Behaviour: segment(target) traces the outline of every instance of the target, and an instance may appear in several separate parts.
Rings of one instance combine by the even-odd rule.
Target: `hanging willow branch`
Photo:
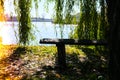
[[[28,45],[31,39],[32,41],[34,38],[34,37],[31,30],[32,30],[31,15],[30,14],[32,6],[32,2],[35,2],[35,7],[37,10],[38,6],[38,0],[33,0],[35,1],[31,0],[17,0],[19,1],[14,0],[14,4],[16,8],[17,17],[19,22],[19,41],[20,45]]]
[[[99,38],[104,39],[106,39],[107,36],[106,35],[108,28],[107,18],[105,17],[107,17],[106,14],[106,4],[105,0],[99,0],[100,2],[101,9],[100,18],[100,22],[101,20],[100,25],[100,29],[99,34],[100,34]]]
[[[62,39],[63,37],[63,29],[64,31],[63,22],[63,10],[64,6],[63,8],[64,4],[64,0],[55,0],[55,8],[56,12],[55,23],[56,21],[58,25],[59,23],[60,33]]]
[[[64,0],[55,0],[55,7],[56,13],[56,17],[55,21],[60,24],[64,23],[63,22],[63,12]]]
[[[102,31],[98,29],[102,29],[102,30],[104,34],[104,32],[102,28],[99,23],[100,23],[100,19],[98,19],[98,15],[99,15],[97,11],[97,7],[96,7],[98,2],[100,1],[98,0],[46,0],[50,2],[55,2],[55,9],[56,13],[55,15],[55,19],[54,21],[58,24],[60,24],[61,35],[64,35],[63,34],[63,29],[64,29],[63,27],[64,23],[70,23],[71,25],[73,17],[71,14],[73,10],[73,6],[79,4],[74,2],[80,2],[81,6],[80,4],[81,9],[80,10],[80,15],[79,13],[80,17],[79,22],[78,26],[79,25],[76,30],[76,33],[74,34],[77,34],[78,38],[83,39],[97,39],[99,35],[98,32],[98,31]],[[31,31],[31,25],[30,12],[31,8],[32,0],[17,0],[19,1],[14,0],[14,1],[19,3],[17,3],[18,7],[17,10],[16,10],[18,14],[19,26],[19,33],[20,43],[25,44],[27,44],[29,41],[31,36],[29,35],[33,34],[29,31]],[[39,0],[34,0],[35,4],[39,3],[37,1]],[[36,5],[36,9],[38,6],[39,5]],[[60,36],[62,37],[64,36]],[[104,19],[103,20],[104,22]]]
[[[76,29],[76,34],[77,34],[79,39],[98,39],[99,35],[98,33],[99,29],[98,26],[99,28],[99,22],[101,22],[98,17],[99,15],[98,11],[97,10],[98,7],[97,6],[98,1],[96,0],[80,0],[80,9],[81,7],[80,12],[80,20],[77,28]]]
[[[66,0],[65,11],[65,23],[66,23],[70,24],[74,22],[72,22],[73,18],[73,17],[71,13],[72,13],[74,4],[75,4],[75,0]]]
[[[58,24],[59,24],[60,28],[60,33],[61,31],[60,35],[61,33],[61,37],[62,39],[64,34],[63,33],[64,28],[64,24],[69,24],[73,23],[72,20],[73,20],[73,16],[71,14],[73,10],[73,5],[74,7],[75,0],[55,0],[55,7],[56,13],[54,22]],[[48,1],[49,1],[50,0],[48,0]]]
[[[19,13],[20,11],[19,18],[19,33],[20,43],[25,44],[25,45],[29,42],[29,38],[31,33],[30,30],[31,32],[31,23],[30,14],[31,4],[31,0],[19,0],[18,3],[19,1],[18,7],[19,5]]]

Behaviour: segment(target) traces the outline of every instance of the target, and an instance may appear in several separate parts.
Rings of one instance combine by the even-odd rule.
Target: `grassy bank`
[[[0,48],[0,53],[1,51],[0,58],[0,79],[3,80],[106,80],[107,72],[107,60],[103,57],[105,56],[96,55],[94,54],[92,49],[87,52],[89,52],[89,56],[84,52],[85,50],[74,48],[76,47],[66,46],[66,56],[67,68],[63,73],[59,73],[58,69],[55,67],[56,63],[57,54],[57,50],[55,46],[29,46],[25,48],[23,47],[19,47],[15,45],[10,45],[4,46],[6,45],[1,45]]]

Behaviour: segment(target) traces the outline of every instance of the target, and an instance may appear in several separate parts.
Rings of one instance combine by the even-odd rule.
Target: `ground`
[[[88,50],[90,51],[89,54],[90,56],[86,55],[83,51],[85,51],[88,49],[83,50],[77,49],[73,47],[66,47],[66,51],[67,55],[66,56],[67,68],[63,71],[61,72],[57,66],[56,68],[57,51],[55,46],[34,46],[28,48],[20,47],[19,47],[15,45],[10,45],[4,46],[6,45],[1,45],[0,48],[0,80],[106,80],[107,72],[107,65],[106,67],[107,62],[104,56],[97,55],[90,55],[91,53],[92,51]]]

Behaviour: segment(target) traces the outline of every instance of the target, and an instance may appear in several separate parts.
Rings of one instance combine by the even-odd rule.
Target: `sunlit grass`
[[[10,56],[13,52],[13,50],[18,46],[14,45],[4,45],[0,44],[0,60],[4,59]]]
[[[86,54],[80,49],[75,48],[77,47],[66,46],[66,52],[67,54],[71,54],[75,53],[76,54],[81,56],[79,57],[86,57]]]
[[[28,50],[32,50],[32,51],[34,54],[45,55],[45,54],[56,55],[57,51],[57,47],[55,46],[30,46],[29,45]],[[78,55],[80,55],[80,57],[86,57],[86,54],[80,49],[75,48],[77,47],[70,46],[66,46],[65,49],[66,54],[74,54],[74,53]]]
[[[48,55],[46,54],[52,55],[56,55],[57,51],[57,47],[55,46],[28,46],[27,48],[28,52],[27,50],[26,53],[30,53],[30,52],[34,54],[37,54],[43,56]],[[0,60],[2,60],[8,57],[12,54],[13,54],[13,51],[19,46],[15,45],[4,45],[0,44]],[[76,54],[81,56],[79,57],[86,57],[86,54],[79,49],[78,49],[74,47],[68,46],[64,47],[66,48],[66,52],[65,50],[66,54],[71,54],[75,53]],[[20,51],[17,53],[21,54],[21,51]]]

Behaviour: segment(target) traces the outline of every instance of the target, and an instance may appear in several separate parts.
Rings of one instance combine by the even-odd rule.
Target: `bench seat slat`
[[[40,42],[40,43],[49,44],[60,44],[60,43],[64,44],[75,45],[107,45],[107,42],[104,40],[85,40],[71,39],[56,39],[44,38],[45,39],[41,39]]]

